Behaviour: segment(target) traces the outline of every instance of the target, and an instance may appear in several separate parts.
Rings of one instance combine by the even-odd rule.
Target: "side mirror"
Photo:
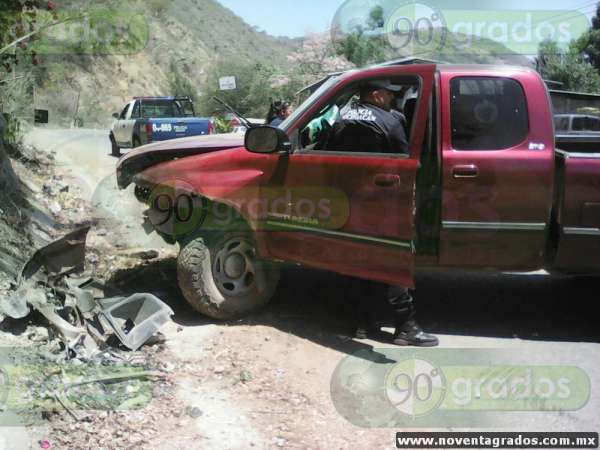
[[[120,116],[119,113],[113,113],[112,116],[114,119],[119,119]]]
[[[251,128],[246,132],[245,139],[245,147],[249,152],[265,154],[280,152],[289,152],[291,149],[291,144],[287,135],[282,129],[270,126],[261,126]]]

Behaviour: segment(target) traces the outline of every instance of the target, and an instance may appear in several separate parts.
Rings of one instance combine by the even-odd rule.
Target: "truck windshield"
[[[143,118],[162,118],[181,117],[185,117],[185,113],[181,107],[174,101],[170,100],[143,100],[141,106],[141,114]]]
[[[309,109],[315,104],[317,100],[331,88],[339,83],[339,77],[333,77],[327,81],[300,105],[296,109],[286,120],[279,125],[279,128],[286,130],[300,117]]]

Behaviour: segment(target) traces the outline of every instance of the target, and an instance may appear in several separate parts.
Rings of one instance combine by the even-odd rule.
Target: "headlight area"
[[[147,182],[146,180],[139,176],[135,176],[133,179],[133,183],[135,184],[134,195],[138,201],[144,204],[149,205],[151,195],[156,186],[152,185],[153,184]]]
[[[152,190],[148,188],[138,185],[135,186],[134,194],[136,198],[138,201],[147,205],[149,204],[151,194]]]

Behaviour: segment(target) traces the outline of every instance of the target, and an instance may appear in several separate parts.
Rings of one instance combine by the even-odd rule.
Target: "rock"
[[[214,368],[214,373],[217,374],[221,374],[225,372],[225,368],[222,366],[218,366]]]
[[[96,264],[99,262],[99,258],[96,255],[92,254],[88,254],[86,257],[87,261],[92,264]]]
[[[106,236],[108,233],[107,229],[101,228],[97,230],[96,234],[99,236]]]
[[[249,370],[242,370],[240,373],[240,381],[244,383],[246,383],[252,380],[253,379],[253,375],[252,374]]]
[[[51,201],[48,206],[52,214],[57,215],[61,213],[62,211],[62,207],[55,201]]]
[[[163,370],[166,372],[173,372],[175,369],[175,365],[171,363],[168,362],[163,364]]]
[[[203,411],[196,407],[191,407],[187,406],[185,411],[186,415],[194,419],[196,419],[202,416],[203,415]]]
[[[158,251],[154,250],[143,250],[141,251],[137,251],[127,254],[128,257],[133,258],[145,260],[150,260],[158,258],[160,255]]]
[[[28,332],[27,337],[33,342],[44,342],[49,341],[49,332],[47,328],[41,327],[31,327]]]

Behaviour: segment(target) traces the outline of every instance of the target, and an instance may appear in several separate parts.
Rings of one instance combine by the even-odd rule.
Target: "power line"
[[[557,19],[563,18],[565,21],[564,17],[568,17],[573,18],[577,17],[578,14],[583,13],[579,10],[583,10],[591,7],[595,8],[593,10],[585,13],[585,15],[596,11],[597,7],[597,2],[595,1],[590,3],[584,4],[579,6],[573,10],[565,12],[564,11],[559,14],[542,19],[544,22],[549,22],[554,21]],[[572,16],[575,12],[576,16]],[[539,22],[535,24],[536,26]]]

